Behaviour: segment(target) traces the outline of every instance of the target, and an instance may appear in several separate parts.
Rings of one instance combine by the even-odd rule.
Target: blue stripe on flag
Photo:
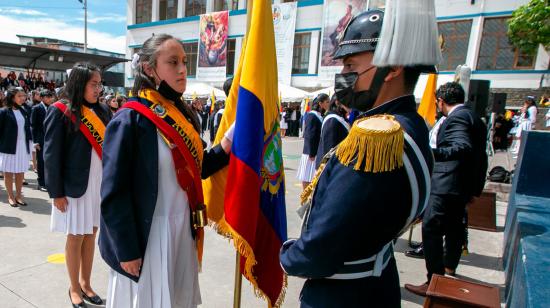
[[[249,166],[259,175],[262,161],[263,142],[264,134],[264,112],[262,103],[255,94],[242,87],[239,88],[234,137],[232,148],[232,154]]]

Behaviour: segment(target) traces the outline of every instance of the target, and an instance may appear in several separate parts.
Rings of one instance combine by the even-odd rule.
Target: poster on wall
[[[196,78],[199,80],[210,81],[222,81],[226,79],[227,42],[228,32],[228,11],[209,13],[200,16],[199,30],[198,63]]]
[[[322,45],[320,57],[319,75],[320,79],[327,80],[333,80],[335,74],[340,72],[342,68],[342,62],[331,59],[338,45],[339,39],[352,17],[366,10],[367,6],[367,1],[361,0],[325,0],[322,34]]]
[[[273,4],[272,8],[273,12],[273,17],[275,36],[276,53],[278,69],[278,79],[281,84],[291,85],[291,80],[293,53],[297,8],[297,2],[290,2],[292,3],[277,4]]]

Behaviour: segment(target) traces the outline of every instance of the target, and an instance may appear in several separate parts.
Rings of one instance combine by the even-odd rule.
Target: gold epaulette
[[[352,127],[347,137],[338,146],[336,153],[337,158],[343,165],[348,166],[354,162],[354,170],[360,170],[373,173],[390,171],[403,166],[404,133],[400,125],[392,115],[376,115],[356,121]]]

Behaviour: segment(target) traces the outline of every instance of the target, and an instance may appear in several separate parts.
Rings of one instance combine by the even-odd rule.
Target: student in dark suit
[[[332,95],[327,113],[323,120],[319,145],[316,158],[316,168],[319,167],[322,159],[328,152],[346,138],[350,129],[350,125],[346,120],[346,116],[347,112],[344,106],[339,103],[335,94]]]
[[[180,41],[167,34],[156,34],[144,42],[143,47],[132,64],[136,72],[133,95],[107,126],[104,149],[101,216],[101,231],[99,237],[99,245],[102,257],[111,268],[106,308],[133,307],[196,307],[200,302],[198,274],[202,237],[202,226],[192,224],[191,217],[200,214],[201,198],[201,177],[205,178],[228,164],[232,137],[224,137],[219,144],[208,151],[204,151],[204,143],[199,136],[200,128],[192,109],[180,99],[186,88],[186,67],[187,57]]]
[[[460,84],[455,82],[450,82],[441,86],[436,92],[437,104],[438,108],[446,118],[441,124],[437,133],[436,147],[432,150],[435,160],[429,204],[423,217],[422,235],[428,282],[420,286],[406,285],[407,290],[424,297],[433,273],[442,275],[446,274],[454,275],[460,259],[465,238],[464,234],[466,226],[463,221],[466,205],[472,198],[481,195],[485,181],[488,162],[487,163],[486,144],[487,128],[480,118],[468,107],[464,105],[465,94]]]
[[[302,182],[303,190],[309,185],[312,180],[316,170],[315,163],[320,140],[322,123],[323,123],[323,115],[328,109],[330,101],[327,94],[321,93],[312,101],[312,110],[305,115],[304,126],[304,143],[302,156],[297,174],[297,178]]]
[[[44,122],[46,114],[48,108],[52,102],[53,98],[53,94],[48,90],[42,90],[40,93],[41,102],[33,107],[31,113],[31,125],[32,139],[34,144],[34,148],[36,152],[38,183],[38,189],[44,191],[45,191],[44,167],[43,151],[44,145],[44,135],[45,131],[44,126]]]
[[[0,110],[0,171],[4,171],[4,179],[6,188],[8,195],[8,202],[12,207],[23,206],[27,205],[22,196],[22,188],[24,177],[24,172],[28,170],[31,151],[30,146],[31,134],[29,117],[22,107],[26,98],[26,94],[22,88],[11,88],[7,93],[5,100],[5,107]],[[16,191],[14,195],[13,189],[14,177],[15,180]]]
[[[78,63],[71,70],[60,101],[51,105],[46,113],[44,143],[45,182],[49,195],[53,200],[51,230],[67,234],[65,252],[67,269],[70,280],[69,298],[73,307],[84,307],[83,299],[97,305],[103,304],[101,298],[96,294],[91,285],[91,276],[95,245],[95,240],[100,218],[100,190],[102,170],[101,161],[101,148],[105,126],[111,118],[111,112],[107,106],[98,102],[99,95],[103,87],[99,68],[89,63]]]

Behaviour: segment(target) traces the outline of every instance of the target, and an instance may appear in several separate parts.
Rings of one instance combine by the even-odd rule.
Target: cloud
[[[19,39],[17,38],[17,34],[29,36],[45,37],[58,39],[75,42],[84,42],[84,30],[82,24],[78,25],[67,23],[60,19],[46,18],[41,18],[25,19],[10,17],[4,15],[0,15],[0,24],[2,28],[0,32],[0,41],[15,43],[19,43]],[[126,36],[115,36],[109,33],[90,29],[88,27],[88,47],[120,53],[125,53]]]
[[[47,16],[47,14],[36,10],[27,9],[7,8],[4,9],[0,8],[0,14],[7,15],[17,15],[36,16]]]
[[[123,22],[125,23],[127,19],[126,16],[115,14],[108,14],[100,16],[96,16],[92,14],[88,14],[88,23],[95,24],[99,23],[100,22]],[[84,21],[84,17],[80,17],[76,20],[83,21]]]

